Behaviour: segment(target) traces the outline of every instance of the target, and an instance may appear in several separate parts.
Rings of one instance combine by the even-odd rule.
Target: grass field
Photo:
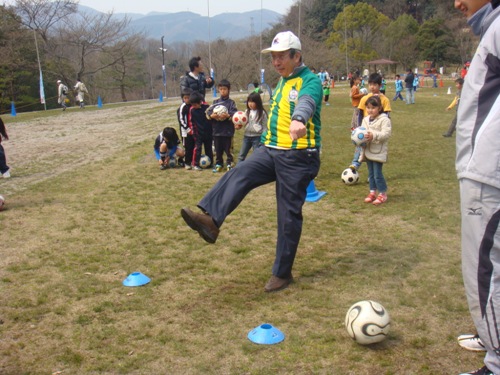
[[[209,171],[159,170],[152,153],[154,139],[162,127],[176,123],[174,112],[178,101],[114,106],[32,114],[20,114],[14,119],[4,116],[12,139],[4,144],[13,171],[11,179],[0,180],[0,193],[7,198],[7,209],[0,213],[0,374],[272,374],[454,374],[481,367],[482,355],[465,351],[456,344],[456,335],[473,331],[462,286],[460,264],[458,183],[454,171],[454,138],[441,137],[455,113],[444,111],[453,98],[447,92],[450,81],[442,88],[421,88],[417,93],[415,106],[393,101],[393,134],[389,147],[389,162],[383,167],[388,185],[388,202],[379,208],[362,202],[368,191],[366,166],[361,167],[361,182],[354,186],[344,186],[339,175],[350,163],[353,151],[349,138],[351,109],[346,85],[332,89],[331,106],[323,108],[323,137],[322,166],[314,186],[327,193],[321,201],[304,205],[304,228],[294,268],[295,283],[281,293],[265,294],[262,288],[270,276],[276,237],[276,208],[273,184],[254,190],[226,220],[216,245],[209,245],[186,226],[178,213],[183,206],[193,207],[220,176]],[[389,339],[371,347],[360,346],[348,337],[344,324],[345,313],[354,302],[370,298],[383,304],[393,317]],[[255,345],[246,338],[249,331],[264,323],[271,323],[287,336],[279,345]],[[122,280],[137,270],[153,280],[146,287],[124,288]],[[242,133],[235,136],[235,153],[239,149]]]

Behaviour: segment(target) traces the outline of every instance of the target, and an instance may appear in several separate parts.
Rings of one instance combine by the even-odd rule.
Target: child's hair
[[[6,129],[5,125],[2,119],[0,117],[0,133],[7,141],[9,138]]]
[[[366,106],[369,104],[375,107],[379,108],[379,112],[382,113],[383,111],[383,109],[381,101],[379,97],[380,96],[375,95],[370,97],[366,100]]]
[[[219,82],[218,87],[226,87],[229,91],[231,87],[231,86],[230,82],[226,79],[223,79]]]
[[[189,88],[185,88],[181,90],[181,99],[185,96],[190,96],[190,95],[193,91],[193,90]]]
[[[373,73],[369,75],[368,79],[368,83],[376,84],[381,85],[382,83],[382,78],[380,74],[378,73]]]
[[[358,75],[353,75],[350,80],[349,83],[350,83],[350,87],[353,87],[355,84],[356,80],[360,79],[361,77]]]
[[[458,84],[463,85],[464,83],[464,79],[462,78],[458,78],[454,81]]]
[[[179,139],[177,133],[175,129],[171,127],[166,127],[162,132],[162,136],[169,142],[173,143],[174,145],[177,144],[178,144]]]
[[[399,73],[398,75],[397,73],[395,77],[399,79],[400,77]]]
[[[203,101],[203,97],[201,93],[197,91],[193,91],[190,95],[190,103],[193,104],[201,104]]]
[[[253,92],[248,95],[247,102],[247,107],[246,114],[247,112],[247,117],[249,117],[250,107],[249,109],[248,102],[252,102],[256,104],[256,109],[258,114],[257,118],[257,122],[259,122],[262,120],[264,112],[265,113],[267,113],[264,108],[261,96],[257,92]]]
[[[259,82],[258,81],[254,81],[253,84],[255,88],[258,88],[259,86]]]

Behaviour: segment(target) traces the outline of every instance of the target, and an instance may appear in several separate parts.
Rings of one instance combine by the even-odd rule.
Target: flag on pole
[[[163,84],[165,87],[166,83],[166,72],[165,65],[162,65],[163,79]]]
[[[42,72],[40,69],[40,100],[41,104],[45,104],[45,97],[44,90],[43,79]]]

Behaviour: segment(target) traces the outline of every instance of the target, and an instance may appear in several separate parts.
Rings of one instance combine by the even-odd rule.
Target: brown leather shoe
[[[265,291],[268,292],[273,292],[281,290],[287,288],[289,284],[293,281],[293,277],[291,274],[289,277],[285,278],[280,278],[276,276],[273,275],[269,280],[265,286]]]
[[[198,232],[201,237],[207,242],[212,244],[215,243],[219,234],[219,228],[215,224],[211,216],[207,214],[202,214],[194,212],[188,208],[181,208],[181,214],[183,218],[190,228]]]

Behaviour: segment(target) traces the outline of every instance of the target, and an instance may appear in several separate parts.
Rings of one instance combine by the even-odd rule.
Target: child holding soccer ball
[[[359,102],[358,109],[359,109],[358,126],[361,126],[364,118],[368,115],[366,104],[368,99],[373,96],[377,96],[380,100],[382,106],[380,111],[383,112],[390,118],[391,107],[389,99],[381,93],[380,89],[382,84],[382,76],[377,73],[372,73],[368,78],[368,84],[370,92],[366,95],[361,98]],[[353,171],[358,170],[361,165],[360,156],[360,149],[356,147],[353,159],[351,163],[350,167]]]
[[[207,116],[212,120],[214,145],[216,156],[215,165],[213,169],[213,173],[221,172],[223,167],[223,154],[225,153],[226,156],[227,170],[230,170],[233,166],[233,156],[232,151],[233,139],[235,128],[231,118],[237,111],[236,103],[230,97],[230,90],[231,86],[229,81],[224,79],[219,82],[218,87],[220,98],[215,100],[212,106],[207,111]],[[227,110],[219,113],[214,110],[218,106],[224,106]]]
[[[391,120],[383,110],[383,106],[379,96],[372,96],[366,100],[366,108],[368,115],[363,119],[362,126],[368,130],[366,138],[368,143],[364,148],[364,158],[366,159],[369,175],[369,182],[370,190],[369,195],[364,199],[365,203],[371,203],[375,205],[379,205],[387,201],[387,186],[385,178],[382,171],[383,165],[387,161],[388,149],[388,141],[391,135]]]
[[[238,158],[238,162],[244,161],[250,149],[255,150],[260,144],[261,135],[267,128],[267,113],[264,108],[260,94],[253,92],[249,94],[247,101],[247,106],[246,115],[249,120],[245,127],[245,131],[240,152]]]

